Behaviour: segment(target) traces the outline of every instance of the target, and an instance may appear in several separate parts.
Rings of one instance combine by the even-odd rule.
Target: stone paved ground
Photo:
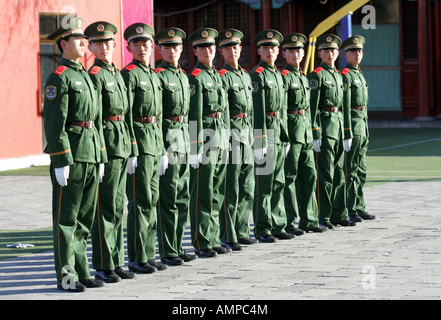
[[[210,259],[202,259],[148,275],[139,275],[133,280],[127,280],[95,289],[89,289],[84,293],[68,293],[57,290],[53,265],[53,252],[48,252],[0,261],[0,300],[61,300],[70,299],[91,300],[106,299],[131,300],[140,299],[163,300],[249,300],[334,299],[339,300],[384,299],[417,300],[422,299],[441,300],[441,182],[400,182],[366,188],[366,196],[369,212],[377,216],[377,220],[361,222],[354,227],[342,227],[320,234],[307,234],[288,241],[279,240],[276,244],[261,244],[245,247],[242,252],[236,252]],[[47,177],[0,177],[0,229],[24,230],[51,226],[50,199],[50,183]],[[189,229],[185,237],[186,249],[191,250]]]

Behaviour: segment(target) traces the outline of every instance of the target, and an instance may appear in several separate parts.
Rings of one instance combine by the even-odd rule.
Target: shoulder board
[[[350,70],[347,68],[346,68],[342,70],[342,74],[344,75],[348,74]]]
[[[221,77],[227,73],[229,71],[225,69],[223,69],[219,71],[219,73]]]
[[[186,75],[187,75],[186,71],[185,70],[181,68],[180,70]]]
[[[341,75],[341,73],[337,68],[337,72]]]
[[[61,65],[55,69],[54,73],[61,76],[64,71],[68,69],[69,68],[63,65]]]
[[[99,71],[100,69],[101,71],[101,67],[97,66],[95,66],[89,70],[89,74],[96,75]]]
[[[242,68],[241,69],[241,70],[247,73],[248,75],[249,73],[246,69]]]
[[[314,72],[318,74],[320,72],[325,69],[321,67],[319,67],[315,69]]]
[[[286,69],[281,72],[282,76],[286,76],[290,71]]]
[[[264,68],[260,66],[261,67],[259,67],[254,71],[259,74],[264,70]]]
[[[196,68],[192,71],[191,75],[195,77],[197,77],[202,70],[198,68]]]
[[[155,69],[156,73],[158,73],[158,74],[162,71],[166,69],[163,68],[159,68]]]
[[[127,66],[126,65],[125,70],[130,71],[131,71],[137,67],[135,64],[131,64]]]

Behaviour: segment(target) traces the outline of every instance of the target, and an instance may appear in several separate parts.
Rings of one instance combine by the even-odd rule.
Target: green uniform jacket
[[[368,86],[364,77],[360,69],[355,67],[348,63],[342,71],[345,92],[344,97],[344,108],[350,110],[348,122],[351,124],[352,134],[360,136],[369,136],[368,127],[368,117],[366,108],[368,103]],[[357,107],[364,107],[364,111],[353,109]]]
[[[304,116],[292,114],[287,114],[287,125],[290,139],[292,143],[301,143],[306,144],[312,142],[312,128],[311,121],[310,98],[310,88],[308,82],[308,80],[301,70],[298,70],[289,64],[287,64],[281,71],[287,92],[288,105],[287,106],[288,111],[305,110]]]
[[[44,126],[47,143],[44,151],[49,154],[53,167],[58,168],[71,165],[75,162],[84,162],[88,163],[107,162],[107,157],[104,139],[102,133],[101,111],[99,107],[94,86],[83,65],[63,58],[60,64],[48,78],[45,85],[45,95],[43,115]],[[69,122],[95,121],[91,128],[68,124]]]
[[[188,118],[190,98],[190,89],[187,75],[181,68],[177,68],[164,61],[156,69],[164,91],[163,98],[163,121],[162,126],[164,142],[164,146],[168,153],[178,152],[183,153],[190,153],[190,143],[188,127]],[[167,116],[178,117],[183,116],[184,122],[174,121],[166,118]]]
[[[251,78],[245,70],[239,66],[239,70],[225,63],[223,69],[219,71],[225,89],[227,93],[229,105],[231,137],[235,140],[246,145],[251,145],[253,142],[253,120],[252,122],[253,110],[252,89]],[[246,115],[245,117],[233,116],[239,114]]]
[[[260,148],[267,147],[269,143],[282,144],[289,141],[288,132],[286,126],[286,93],[282,77],[277,68],[272,67],[261,60],[258,65],[252,70],[250,74],[252,81],[253,90],[254,126],[254,133],[255,147]],[[270,136],[267,135],[269,129],[274,130],[274,141],[269,140]],[[268,112],[279,112],[279,117],[275,117],[267,115]],[[262,131],[255,131],[259,129]]]
[[[148,154],[156,156],[166,155],[163,144],[162,131],[161,127],[162,121],[162,87],[159,79],[154,69],[134,59],[131,64],[127,65],[121,72],[127,88],[129,107],[132,111],[133,119],[139,118],[156,117],[156,122],[146,123],[133,121],[133,130],[135,134],[139,155]]]
[[[106,144],[107,152],[108,157],[117,157],[126,158],[130,156],[136,156],[138,153],[136,142],[131,123],[129,127],[128,123],[132,122],[132,114],[128,104],[127,95],[127,90],[122,77],[119,71],[114,64],[110,65],[96,58],[94,64],[89,70],[89,75],[95,86],[98,96],[99,105],[102,111],[103,118],[110,116],[124,115],[122,121],[103,120],[103,131]]]
[[[203,64],[198,61],[189,76],[190,92],[190,103],[189,118],[190,124],[191,154],[203,154],[203,150],[204,142],[210,145],[210,147],[217,147],[224,150],[229,148],[229,125],[230,119],[227,99],[220,75],[216,70]],[[219,112],[222,113],[221,118],[216,118],[204,116]],[[194,127],[192,121],[196,122]]]
[[[340,130],[345,139],[350,138],[350,124],[344,124],[344,119],[348,119],[347,113],[351,112],[343,107],[343,82],[341,74],[337,69],[333,68],[322,62],[320,66],[308,75],[309,83],[311,90],[311,112],[313,131],[313,136],[314,140],[322,138],[322,135],[329,138],[338,139]],[[325,111],[324,108],[330,108],[337,107],[341,110],[338,112]]]

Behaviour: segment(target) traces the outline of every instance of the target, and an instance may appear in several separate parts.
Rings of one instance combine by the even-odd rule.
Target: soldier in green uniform
[[[348,63],[342,71],[344,86],[344,108],[350,110],[348,122],[351,124],[351,135],[346,138],[345,149],[347,153],[347,180],[346,184],[347,192],[347,204],[349,219],[356,222],[360,222],[364,220],[373,220],[376,216],[366,213],[366,206],[363,194],[363,190],[366,180],[366,154],[368,147],[369,138],[367,108],[368,98],[368,86],[359,66],[363,57],[363,49],[365,42],[365,38],[359,35],[347,38],[343,43],[341,48]]]
[[[150,58],[154,48],[154,43],[153,39],[154,31],[150,25],[143,23],[134,23],[124,30],[124,37],[128,44],[127,48],[133,56],[133,61],[124,68],[121,72],[127,88],[129,108],[133,111],[133,128],[138,148],[138,155],[136,164],[127,179],[128,215],[127,222],[128,238],[127,242],[129,263],[129,270],[141,273],[149,273],[167,268],[166,264],[155,261],[156,251],[157,219],[157,204],[159,196],[159,176],[164,173],[168,165],[168,158],[164,148],[161,123],[162,123],[162,92],[161,83],[155,71],[150,65]]]
[[[192,243],[199,257],[212,257],[232,250],[221,246],[219,224],[219,215],[225,196],[226,159],[228,155],[229,141],[229,124],[230,120],[227,100],[220,75],[212,64],[216,51],[215,40],[218,34],[216,30],[209,28],[202,28],[191,34],[188,40],[193,46],[193,51],[198,60],[195,66],[189,75],[190,93],[189,127],[190,135],[190,183],[190,215],[192,234]]]
[[[296,236],[285,231],[287,222],[283,197],[283,192],[285,183],[284,168],[284,162],[289,146],[289,139],[286,124],[286,92],[283,81],[282,76],[275,66],[275,62],[279,53],[279,47],[284,38],[278,31],[269,29],[258,33],[255,38],[258,53],[261,59],[257,66],[250,73],[253,87],[254,129],[254,151],[256,160],[255,189],[255,195],[253,216],[255,225],[254,232],[256,238],[261,242],[275,242],[276,238],[283,239],[291,239]]]
[[[230,117],[230,126],[231,148],[227,170],[228,187],[226,193],[223,209],[220,214],[221,245],[231,248],[234,252],[242,249],[240,244],[253,244],[258,242],[250,237],[250,230],[249,219],[253,211],[254,189],[254,160],[253,153],[252,90],[251,79],[247,72],[238,64],[242,49],[241,42],[244,33],[235,29],[227,29],[220,32],[217,39],[219,50],[225,61],[224,67],[219,72],[228,97]]]
[[[53,229],[55,270],[59,289],[68,291],[81,292],[91,287],[99,287],[104,285],[103,281],[90,278],[89,264],[86,253],[88,239],[95,215],[98,185],[104,171],[103,163],[108,161],[101,126],[101,111],[97,102],[97,96],[92,82],[80,61],[85,52],[84,35],[81,29],[82,19],[74,18],[47,37],[51,40],[55,40],[62,53],[60,64],[48,78],[44,88],[45,94],[43,116],[43,124],[47,142],[45,152],[51,155],[50,173],[53,190],[52,195]]]
[[[164,145],[169,157],[169,165],[167,170],[160,180],[160,202],[158,210],[158,245],[161,261],[169,265],[179,265],[194,260],[197,256],[186,253],[182,247],[182,243],[189,212],[189,183],[190,175],[188,159],[190,148],[188,125],[188,117],[190,98],[190,93],[188,79],[186,73],[180,68],[179,61],[183,48],[182,40],[186,38],[185,32],[178,28],[166,28],[156,34],[155,39],[159,47],[159,52],[162,56],[163,60],[156,70],[163,87],[162,95],[163,107],[163,121],[162,125]]]
[[[291,145],[285,163],[285,182],[284,197],[287,220],[287,232],[297,235],[302,235],[305,231],[322,232],[328,229],[318,225],[318,210],[316,194],[316,186],[317,178],[312,141],[312,131],[310,105],[310,90],[308,80],[300,68],[300,64],[304,56],[304,46],[307,42],[306,36],[299,33],[294,33],[284,37],[282,55],[288,61],[281,71],[287,92],[287,124]],[[299,229],[295,224],[297,216],[299,216]]]
[[[90,25],[84,30],[89,42],[89,49],[95,56],[94,64],[89,70],[89,75],[97,90],[98,104],[102,111],[103,130],[106,146],[108,161],[105,165],[105,172],[103,180],[99,187],[97,212],[92,231],[92,263],[96,271],[95,278],[108,282],[116,282],[121,279],[129,279],[134,277],[134,273],[123,270],[124,262],[124,241],[122,220],[125,204],[125,193],[127,177],[127,166],[129,156],[137,156],[136,142],[132,128],[127,123],[132,121],[132,116],[128,105],[126,88],[122,76],[112,61],[113,51],[116,45],[114,39],[117,29],[113,24],[103,21],[98,21]]]
[[[321,65],[308,75],[309,83],[311,90],[311,109],[313,137],[313,146],[316,153],[316,161],[318,176],[318,189],[319,223],[331,229],[336,225],[351,226],[356,224],[348,219],[348,212],[346,206],[346,199],[344,165],[344,132],[349,130],[349,126],[343,122],[346,117],[343,113],[347,113],[351,110],[346,110],[343,106],[343,81],[340,73],[335,66],[335,62],[339,54],[338,50],[341,44],[341,40],[337,35],[325,34],[317,39],[318,56],[322,59]]]

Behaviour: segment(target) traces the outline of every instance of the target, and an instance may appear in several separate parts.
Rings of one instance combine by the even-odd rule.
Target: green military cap
[[[174,27],[170,27],[172,28],[167,28],[162,30],[155,35],[154,38],[160,46],[161,45],[178,45],[182,44],[182,40],[186,38],[186,33],[182,30],[178,28]]]
[[[338,49],[341,45],[341,40],[338,36],[331,34],[326,34],[321,36],[317,39],[316,44],[317,50],[326,49]]]
[[[345,51],[349,50],[358,49],[363,49],[364,45],[366,41],[364,37],[359,35],[355,35],[346,39],[341,46],[341,49]]]
[[[104,21],[99,21],[91,24],[86,28],[84,32],[90,42],[96,42],[109,40],[113,40],[116,33],[117,33],[117,29],[116,26],[108,22]]]
[[[294,34],[290,34],[285,37],[282,43],[282,47],[285,48],[292,49],[296,49],[303,48],[307,42],[307,40],[306,36],[300,33],[292,33]]]
[[[78,18],[74,17],[67,22],[65,23],[58,29],[46,37],[50,40],[55,40],[57,43],[66,38],[73,35],[78,36],[86,37],[83,32],[81,28],[83,21],[81,18]]]
[[[135,39],[151,40],[153,42],[154,31],[153,27],[149,25],[144,23],[139,22],[137,23],[132,24],[125,29],[124,34],[124,39],[128,42]]]
[[[255,42],[256,46],[280,46],[280,45],[283,41],[283,37],[281,33],[275,30],[271,29],[261,30],[255,37]]]
[[[234,29],[225,29],[219,33],[219,35],[217,39],[217,42],[220,47],[225,47],[234,45],[239,44],[241,44],[241,40],[242,40],[244,35],[241,31]]]
[[[188,41],[195,47],[205,47],[213,45],[215,45],[217,36],[218,36],[218,32],[214,29],[210,28],[201,28],[193,33],[189,36]]]

